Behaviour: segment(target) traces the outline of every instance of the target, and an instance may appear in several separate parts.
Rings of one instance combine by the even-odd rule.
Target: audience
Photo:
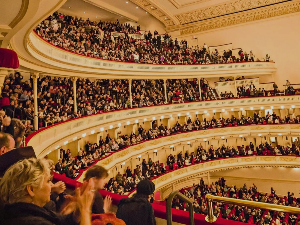
[[[210,194],[222,197],[236,198],[238,199],[282,205],[296,207],[300,207],[300,199],[296,199],[293,193],[288,192],[288,196],[280,197],[277,195],[275,190],[271,187],[270,193],[260,193],[254,183],[250,188],[245,183],[243,187],[239,188],[235,186],[228,186],[225,179],[223,177],[210,184],[205,184],[205,183],[202,177],[199,184],[194,184],[192,187],[181,189],[180,192],[194,201],[193,205],[196,213],[204,214],[207,215],[208,209],[205,197],[206,194]],[[223,203],[214,203],[213,210],[214,215],[218,218],[227,219],[252,224],[277,225],[295,225],[300,218],[292,214],[282,212],[266,210],[257,208],[253,208],[245,206],[240,206]],[[179,199],[175,197],[171,207],[187,211],[189,206]]]
[[[98,22],[70,16],[56,12],[50,16],[39,24],[35,29],[36,33],[49,43],[69,51],[82,55],[98,58],[122,62],[129,62],[153,64],[181,64],[185,65],[190,64],[230,63],[241,62],[254,61],[254,56],[251,50],[249,55],[241,49],[240,50],[237,57],[233,56],[232,50],[224,50],[223,55],[218,52],[218,48],[210,51],[205,42],[203,47],[197,46],[190,47],[186,40],[175,40],[168,34],[161,35],[156,31],[152,33],[146,30],[142,36],[139,26],[135,28],[129,24],[121,24],[118,20],[115,22]],[[138,39],[130,34],[140,34]],[[270,57],[266,57],[265,61],[270,61]]]

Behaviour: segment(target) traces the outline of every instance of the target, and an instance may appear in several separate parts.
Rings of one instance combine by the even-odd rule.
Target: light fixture
[[[144,12],[147,14],[149,12]]]
[[[280,136],[283,134],[279,133],[277,134]]]
[[[243,111],[243,108],[240,108],[241,111]]]
[[[86,133],[84,133],[83,132],[82,137],[85,137],[86,135]]]
[[[125,162],[123,162],[122,165],[125,165]]]
[[[75,137],[74,136],[73,141],[77,140],[77,137]]]
[[[250,106],[250,110],[253,110],[255,108],[251,107]]]
[[[207,114],[207,111],[205,109],[204,114]]]
[[[118,123],[118,127],[121,127],[121,123]]]
[[[186,115],[190,115],[189,111],[188,113],[187,111]]]
[[[85,11],[84,14],[86,13]]]
[[[113,127],[113,125],[110,125],[110,129],[114,128]]]
[[[147,121],[147,118],[144,118],[144,121]]]
[[[64,145],[67,145],[68,143],[68,141],[66,141],[65,140]]]
[[[234,111],[233,107],[232,109],[231,107],[231,111]]]
[[[239,137],[243,137],[243,135],[239,135]]]
[[[225,109],[222,109],[222,112],[225,112]]]
[[[137,158],[141,158],[141,155],[138,155]]]
[[[179,113],[178,116],[179,117],[182,115]]]
[[[215,111],[217,110],[213,110],[213,113],[217,112]]]
[[[261,110],[265,109],[263,108],[265,107],[261,106]]]
[[[127,121],[127,125],[130,125],[130,121]]]
[[[281,106],[281,109],[284,109],[284,106]]]
[[[206,142],[208,140],[206,139],[202,139]]]
[[[138,6],[135,8],[138,9]]]
[[[224,139],[226,137],[222,136],[221,139]]]
[[[60,147],[60,146],[59,145],[54,148],[57,149]]]
[[[100,128],[100,131],[104,131],[104,128]]]
[[[271,110],[272,109],[275,107],[271,106]]]
[[[186,143],[189,144],[190,144],[190,140],[189,142]]]
[[[110,171],[108,171],[108,174],[110,174]]]
[[[126,1],[126,4],[128,4],[128,1]]]
[[[295,107],[295,105],[292,105],[291,108],[294,109]]]
[[[155,120],[157,118],[153,117],[152,116],[152,120]]]
[[[92,129],[91,134],[94,134],[95,132],[95,130],[93,130]]]
[[[68,8],[70,9],[72,7],[69,6]]]
[[[156,149],[155,148],[154,153],[157,153],[158,150]]]
[[[198,115],[198,111],[197,110],[195,114]]]
[[[263,136],[261,135],[263,134],[258,134],[259,137]]]
[[[171,145],[170,148],[173,148],[174,146],[175,145]]]
[[[140,121],[136,120],[135,119],[135,123],[138,123]]]
[[[170,118],[172,118],[172,115],[170,115]]]

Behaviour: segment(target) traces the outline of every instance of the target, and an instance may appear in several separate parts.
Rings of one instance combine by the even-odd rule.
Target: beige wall
[[[241,47],[245,51],[253,50],[256,57],[261,58],[265,57],[267,52],[275,62],[278,70],[274,80],[280,85],[285,84],[285,80],[288,79],[293,83],[298,83],[298,79],[300,68],[298,61],[300,57],[300,47],[299,43],[300,29],[299,23],[300,19],[300,14],[296,13],[281,17],[276,17],[272,19],[255,22],[216,30],[213,30],[203,33],[197,35],[193,34],[187,37],[180,37],[181,39],[186,38],[189,43],[197,44],[201,46],[205,43],[210,46],[228,43],[233,43],[233,48],[237,48]],[[261,78],[259,82],[267,82],[273,80],[270,78]],[[193,35],[198,38],[196,42],[192,40]]]

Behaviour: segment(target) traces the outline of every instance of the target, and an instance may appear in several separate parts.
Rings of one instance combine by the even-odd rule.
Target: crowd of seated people
[[[152,33],[149,31],[145,31],[142,38],[135,39],[129,34],[141,34],[139,25],[135,28],[128,24],[121,24],[118,20],[115,22],[98,22],[70,16],[55,12],[36,27],[35,30],[41,37],[50,43],[61,48],[83,55],[93,57],[117,61],[156,64],[199,64],[222,63],[229,63],[249,61],[254,61],[254,56],[251,50],[249,55],[241,49],[237,57],[233,56],[230,49],[221,53],[216,49],[210,52],[205,42],[203,47],[190,47],[186,40],[175,40],[168,34],[160,35],[156,30]],[[112,32],[122,33],[122,35],[112,35]]]
[[[249,187],[245,183],[244,186],[239,188],[234,185],[230,186],[226,184],[226,180],[222,177],[211,184],[205,184],[203,178],[201,178],[199,184],[195,184],[191,187],[182,189],[179,191],[193,200],[194,212],[207,215],[208,209],[205,199],[205,194],[210,194],[222,197],[226,197],[273,204],[296,207],[300,207],[300,199],[296,199],[293,193],[288,192],[288,195],[280,198],[272,187],[270,193],[260,193],[255,184]],[[216,217],[226,219],[252,224],[277,225],[296,225],[300,217],[293,214],[256,208],[253,208],[245,206],[239,206],[231,204],[221,203],[215,203],[213,207],[213,212]],[[172,207],[182,210],[188,210],[189,206],[179,199],[175,197],[172,204]]]
[[[46,76],[38,79],[38,120],[40,128],[81,116],[130,108],[129,80],[118,80],[98,79],[93,81],[81,78],[76,80],[77,92],[77,106],[78,112],[74,113],[73,81],[69,78],[53,77]],[[167,101],[164,99],[163,80],[133,80],[132,85],[133,107],[137,107],[150,106],[176,102],[184,102],[215,99],[215,96],[206,79],[200,79],[202,100],[200,99],[199,88],[196,80],[179,79],[175,80],[167,80],[166,84],[168,97]],[[24,81],[22,75],[17,72],[6,77],[2,91],[2,97],[0,101],[0,108],[4,111],[6,116],[18,119],[22,121],[26,128],[26,136],[33,132],[34,113],[33,94],[32,88],[33,84],[33,80]],[[258,124],[269,123],[269,114],[264,118],[260,118],[256,115],[253,117],[234,119],[214,119],[210,122],[205,120],[200,123],[197,121],[183,125],[183,131],[213,127],[221,127],[225,126],[249,124],[253,123]],[[299,118],[276,119],[273,114],[271,123],[299,123]],[[251,85],[247,88],[245,87],[239,94],[240,97],[250,94]],[[170,129],[170,134],[175,133]]]

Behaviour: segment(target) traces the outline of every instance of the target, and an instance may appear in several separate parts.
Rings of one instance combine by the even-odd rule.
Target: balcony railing
[[[34,32],[30,33],[28,41],[28,49],[31,54],[38,59],[54,66],[62,67],[65,69],[78,68],[86,72],[92,71],[98,73],[100,68],[102,74],[104,69],[106,73],[117,73],[124,76],[124,72],[133,75],[135,74],[144,76],[148,74],[152,76],[163,74],[175,77],[177,75],[185,75],[191,77],[195,77],[199,76],[208,77],[213,74],[219,77],[229,75],[227,76],[232,76],[233,72],[240,76],[243,75],[271,75],[276,70],[274,62],[250,62],[244,63],[222,64],[194,65],[156,65],[152,64],[130,63],[119,62],[89,57],[73,53],[53,45],[45,41]]]
[[[87,116],[59,123],[42,129],[30,135],[26,140],[27,145],[35,146],[36,155],[39,157],[44,157],[50,151],[52,151],[62,145],[66,141],[72,141],[73,137],[80,135],[85,132],[89,132],[95,129],[109,129],[111,124],[115,128],[119,122],[131,120],[131,124],[135,123],[136,118],[141,122],[144,118],[150,120],[151,120],[154,114],[159,119],[161,115],[168,119],[170,115],[177,116],[180,112],[183,116],[188,112],[202,114],[207,110],[208,111],[216,110],[216,112],[221,112],[224,108],[228,110],[232,108],[236,110],[240,110],[240,107],[244,107],[244,111],[249,109],[245,108],[251,106],[254,108],[249,110],[254,110],[258,109],[262,106],[266,107],[267,105],[271,106],[275,109],[285,105],[285,108],[296,107],[300,100],[300,96],[285,96],[281,97],[278,96],[274,97],[264,97],[254,98],[234,99],[186,103],[165,105],[130,109],[104,113]]]

